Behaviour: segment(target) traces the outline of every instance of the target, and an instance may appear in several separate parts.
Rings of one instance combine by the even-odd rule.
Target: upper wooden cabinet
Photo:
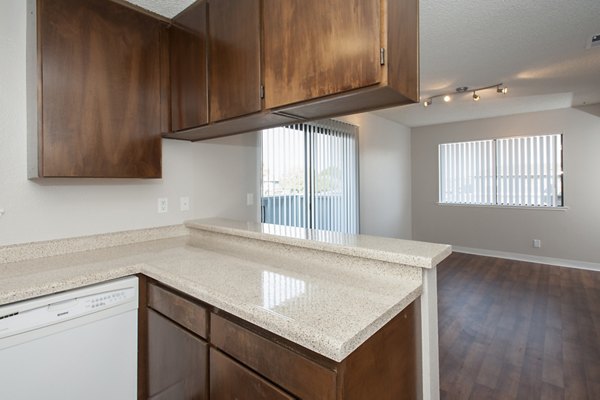
[[[189,140],[198,140],[257,130],[298,121],[333,117],[416,102],[419,98],[418,0],[209,0],[209,78],[210,116],[208,125],[166,135],[165,137]]]
[[[275,112],[310,120],[344,115],[412,103],[419,101],[419,55],[418,0],[333,0],[321,2],[317,0],[265,0],[265,86],[267,94],[265,102]],[[314,37],[314,33],[305,33],[312,28],[316,31],[321,43],[312,45],[308,43],[301,46],[304,50],[301,54],[284,56],[285,64],[275,61],[278,53],[267,49],[290,44],[294,40],[304,44],[302,37]],[[279,12],[290,21],[293,37],[287,38],[288,33],[273,37],[276,29],[268,30],[272,15],[276,20]],[[282,89],[281,81],[287,81],[293,94],[279,95]],[[270,11],[277,4],[289,4],[292,10]],[[303,59],[314,57],[319,61],[314,64]],[[307,8],[313,14],[307,15]],[[276,86],[271,95],[272,85]],[[306,77],[303,84],[302,73]]]
[[[377,84],[382,80],[382,67],[380,61],[380,0],[264,0],[264,59],[265,107],[269,109]]]
[[[161,178],[161,122],[165,116],[161,94],[161,33],[165,26],[162,22],[116,3],[103,0],[38,0],[29,4],[28,20],[28,87],[30,144],[29,173],[30,178],[45,177],[84,177]]]
[[[169,53],[171,108],[171,130],[176,131],[188,129],[208,124],[207,53],[207,6],[205,2],[199,2],[189,7],[174,20],[169,32]]]
[[[32,7],[28,49],[29,177],[92,177],[157,178],[161,176],[161,134],[169,139],[200,140],[290,124],[299,121],[327,118],[416,102],[419,96],[418,33],[418,0],[198,0],[169,23],[121,4],[123,0],[36,0],[28,0]]]
[[[210,4],[209,20],[210,40],[210,87],[210,120],[214,122],[261,111],[260,40],[260,0],[212,0]]]

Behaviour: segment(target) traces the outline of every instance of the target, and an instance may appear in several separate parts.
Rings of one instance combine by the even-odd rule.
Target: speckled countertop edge
[[[174,225],[116,232],[69,238],[0,246],[0,265],[3,264],[54,256],[69,254],[79,252],[96,250],[104,248],[121,246],[130,244],[162,239],[186,236],[190,233],[183,223],[179,225]]]
[[[237,221],[217,218],[210,218],[197,220],[185,221],[185,227],[236,236],[305,248],[314,250],[323,251],[418,267],[428,269],[433,268],[452,253],[452,247],[448,245],[365,235],[352,235],[300,228],[276,226],[276,225]]]

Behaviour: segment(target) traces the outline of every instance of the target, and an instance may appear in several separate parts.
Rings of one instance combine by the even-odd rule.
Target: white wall
[[[395,122],[382,118],[370,113],[365,113],[344,117],[339,119],[359,126],[359,171],[360,209],[360,233],[406,239],[412,239],[411,194],[411,133],[409,128]]]
[[[600,118],[593,113],[594,109],[578,110],[573,108],[416,128],[412,129],[412,153],[413,239],[445,243],[463,247],[595,263],[600,262]],[[446,142],[514,136],[548,134],[563,133],[564,147],[564,192],[566,205],[570,208],[565,211],[530,210],[437,205],[437,144]],[[535,250],[532,246],[532,239],[540,239],[543,247]]]
[[[204,142],[192,143],[163,140],[163,180],[58,179],[35,181],[27,181],[26,119],[25,32],[26,2],[22,0],[1,0],[0,5],[0,106],[0,208],[6,211],[0,218],[0,245],[19,243],[174,224],[193,218],[216,216],[256,220],[256,206],[246,206],[246,193],[258,194],[256,179],[257,157],[257,134],[248,134]],[[157,214],[157,201],[158,197],[169,197],[169,213]],[[191,211],[179,212],[179,196],[190,196]]]

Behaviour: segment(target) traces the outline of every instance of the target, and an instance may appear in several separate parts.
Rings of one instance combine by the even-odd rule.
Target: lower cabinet
[[[157,400],[199,400],[208,399],[207,392],[207,364],[208,348],[207,343],[153,310],[148,310],[148,399]]]
[[[141,300],[148,307],[143,309],[140,330],[140,343],[148,343],[139,350],[148,352],[147,356],[142,355],[140,367],[141,399],[164,400],[192,400],[200,399],[223,400],[287,400],[291,399],[348,400],[409,400],[417,398],[417,342],[414,304],[409,306],[361,345],[341,362],[331,360],[212,307],[160,285],[149,283],[146,290],[141,290]]]
[[[251,399],[254,400],[290,400],[295,399],[258,375],[217,350],[211,348],[210,353],[210,399],[215,400]]]
[[[336,396],[336,366],[333,362],[329,365],[312,360],[307,356],[285,347],[275,342],[274,338],[268,338],[252,331],[214,313],[211,316],[211,345],[217,348],[299,398],[308,399],[335,400]]]

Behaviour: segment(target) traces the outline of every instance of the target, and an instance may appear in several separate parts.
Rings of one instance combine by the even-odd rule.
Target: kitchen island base
[[[177,354],[185,355],[185,365],[193,366],[195,370],[173,369],[173,365],[155,354],[170,354],[169,347],[174,343],[155,340],[160,334],[153,323],[140,327],[140,360],[147,360],[147,365],[140,365],[140,398],[157,400],[157,380],[164,380],[164,376],[170,376],[171,381],[161,390],[170,391],[181,386],[181,393],[188,393],[181,399],[223,399],[246,398],[254,400],[271,399],[321,399],[325,400],[398,399],[417,399],[418,375],[417,357],[418,347],[415,302],[408,306],[342,361],[336,362],[218,309],[148,279],[148,289],[139,293],[150,293],[149,298],[140,302],[147,304],[149,316],[160,315],[174,327],[170,328],[196,338],[189,349],[181,348],[183,341],[177,341]],[[168,293],[159,304],[152,297],[152,292]],[[202,390],[183,392],[188,387],[202,388]],[[197,360],[189,360],[189,355],[198,355]],[[192,317],[200,313],[207,319]],[[200,336],[206,328],[209,335]],[[210,396],[207,395],[206,387],[210,387]],[[205,343],[202,347],[195,343]],[[243,392],[246,396],[238,397]]]

